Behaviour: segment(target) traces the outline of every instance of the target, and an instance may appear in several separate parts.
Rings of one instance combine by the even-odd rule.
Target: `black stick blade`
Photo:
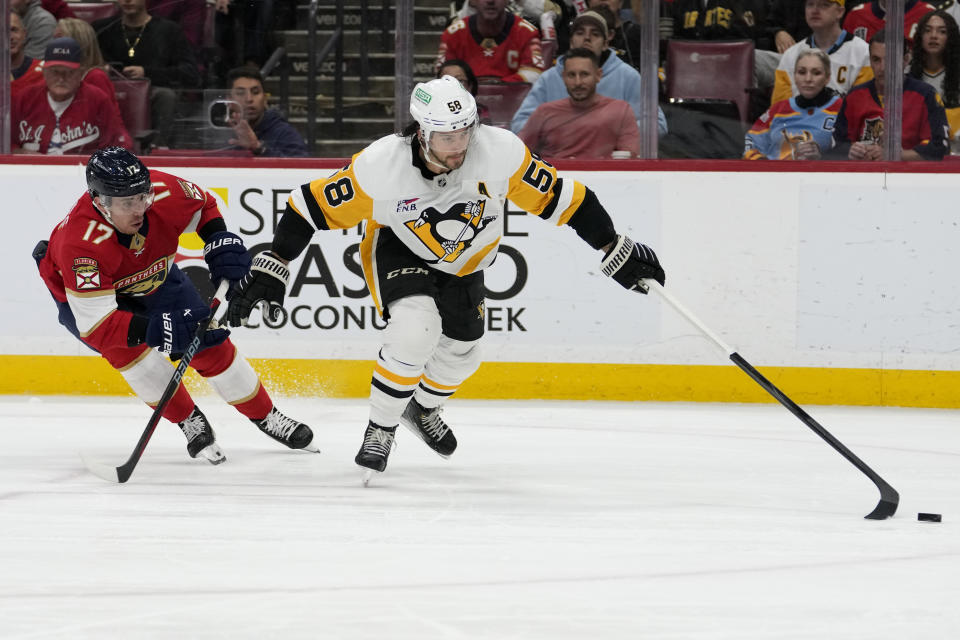
[[[881,520],[889,518],[895,514],[899,504],[899,495],[897,491],[890,486],[880,486],[881,496],[880,501],[873,511],[865,516],[865,519],[877,520]]]

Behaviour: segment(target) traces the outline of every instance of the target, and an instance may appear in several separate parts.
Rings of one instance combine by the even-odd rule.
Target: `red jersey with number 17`
[[[505,82],[528,82],[519,72],[525,69],[538,74],[544,70],[539,33],[536,27],[508,11],[504,29],[494,37],[483,37],[476,28],[476,15],[454,21],[442,34],[436,66],[438,71],[445,60],[459,59],[468,63],[477,77],[496,77]]]
[[[110,346],[125,345],[131,314],[118,311],[117,296],[149,296],[165,282],[178,248],[180,235],[200,229],[210,221],[222,217],[215,198],[196,185],[173,175],[153,170],[151,178],[155,193],[154,204],[147,210],[142,228],[132,236],[119,233],[97,210],[87,194],[82,195],[71,211],[51,233],[46,255],[40,264],[40,275],[56,300],[69,303],[82,338],[101,353]]]

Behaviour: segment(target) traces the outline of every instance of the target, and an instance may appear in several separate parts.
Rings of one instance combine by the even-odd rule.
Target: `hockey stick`
[[[157,426],[164,410],[175,393],[191,361],[200,349],[203,334],[214,324],[214,315],[225,298],[229,284],[227,280],[223,280],[211,300],[209,317],[199,324],[193,339],[181,357],[173,374],[151,416],[133,452],[123,465],[115,467],[90,460],[81,455],[85,465],[92,473],[109,482],[124,483],[130,478]]]
[[[785,394],[762,375],[749,363],[708,328],[657,282],[647,278],[644,282],[649,290],[654,291],[722,350],[726,353],[729,359],[786,408],[869,478],[876,486],[880,493],[880,500],[874,510],[864,517],[867,519],[880,520],[893,516],[899,504],[899,495],[896,490]]]

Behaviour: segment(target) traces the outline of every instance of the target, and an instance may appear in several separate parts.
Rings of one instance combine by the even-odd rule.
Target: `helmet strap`
[[[109,207],[105,204],[103,200],[105,196],[101,195],[97,195],[93,200],[93,205],[97,210],[106,220],[110,225],[116,228],[116,226],[112,220],[112,216],[109,210]],[[100,203],[97,202],[96,198],[100,198]]]

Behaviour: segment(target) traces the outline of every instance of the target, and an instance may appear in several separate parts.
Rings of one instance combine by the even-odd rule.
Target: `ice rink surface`
[[[880,496],[870,481],[780,405],[453,401],[444,414],[461,442],[456,455],[444,461],[402,428],[387,471],[365,489],[353,460],[366,420],[366,401],[288,399],[277,405],[315,427],[322,455],[285,451],[215,397],[200,399],[229,461],[217,467],[187,458],[181,432],[164,421],[127,485],[111,485],[84,470],[78,452],[118,465],[128,457],[150,414],[135,399],[0,398],[0,638],[98,638],[551,639],[853,639],[960,638],[960,412],[940,410],[806,407],[813,416],[901,493],[900,509],[891,521],[864,521]],[[917,522],[918,510],[943,513],[942,524]]]

